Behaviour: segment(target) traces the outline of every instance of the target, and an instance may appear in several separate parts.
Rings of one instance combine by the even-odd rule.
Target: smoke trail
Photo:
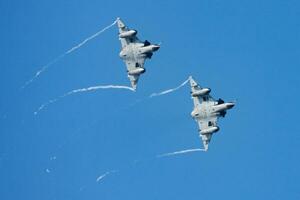
[[[117,21],[116,19],[113,23],[106,27],[101,30],[93,35],[87,38],[77,45],[73,47],[64,54],[68,54],[74,51],[79,48],[90,40],[91,40],[99,35],[113,26],[117,23]]]
[[[77,45],[68,50],[45,65],[38,71],[36,73],[31,79],[26,82],[25,83],[21,88],[22,89],[24,88],[32,82],[45,71],[51,66],[62,59],[63,58],[67,55],[71,53],[85,44],[89,41],[100,35],[100,34],[104,32],[116,24],[117,20],[116,19],[113,23],[107,26],[101,30],[89,37],[85,39]]]
[[[101,86],[93,86],[86,88],[76,89],[64,94],[60,97],[65,97],[72,94],[76,93],[83,92],[91,91],[101,89],[125,89],[130,90],[134,92],[136,91],[132,88],[127,86],[113,85],[103,85],[105,86],[99,85]]]
[[[188,79],[183,82],[183,83],[178,86],[174,88],[170,89],[157,93],[153,93],[149,96],[150,98],[163,95],[173,92],[179,89],[185,85],[187,84],[190,79],[190,76]]]
[[[100,181],[108,175],[112,173],[115,173],[119,171],[117,170],[110,170],[112,171],[108,171],[98,177],[97,176],[96,182],[99,182]]]
[[[188,83],[188,82],[191,78],[191,76],[189,76],[187,80],[186,80],[181,84],[178,86],[174,88],[170,89],[157,93],[152,93],[152,94],[136,100],[132,103],[125,107],[123,108],[125,109],[129,109],[134,106],[138,104],[143,103],[144,101],[149,99],[150,98],[159,96],[167,94],[175,91],[179,89]]]
[[[34,112],[34,116],[35,115],[39,114],[37,113],[44,109],[51,104],[56,102],[60,99],[76,93],[79,93],[93,91],[101,89],[124,89],[129,90],[134,92],[136,91],[132,88],[127,86],[115,85],[100,85],[98,86],[93,86],[85,88],[77,89],[75,89],[62,95],[43,104]]]
[[[200,151],[206,151],[203,149],[195,148],[197,149],[190,149],[178,151],[157,155],[156,157],[148,158],[148,159],[146,158],[142,160],[135,160],[131,163],[133,163],[135,167],[137,163],[142,163],[140,162],[146,163],[154,160],[155,159],[165,157],[174,156],[180,154],[190,153]],[[120,170],[110,170],[97,177],[96,182],[99,182],[107,176],[113,173],[120,172]],[[133,167],[132,165],[128,165],[126,168],[128,169],[126,171],[132,168]],[[123,167],[121,171],[123,171],[124,173],[125,169]]]
[[[190,149],[179,151],[177,151],[169,153],[162,154],[155,156],[158,158],[172,156],[180,154],[182,154],[194,152],[201,151],[205,151],[205,149],[201,149],[197,148],[199,149]]]
[[[105,172],[105,173],[99,176],[96,180],[96,182],[98,182],[110,173],[111,172]]]

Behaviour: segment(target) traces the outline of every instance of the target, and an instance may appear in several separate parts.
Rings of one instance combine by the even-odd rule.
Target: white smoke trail
[[[174,88],[162,91],[163,92],[156,93],[152,93],[151,95],[135,100],[136,101],[132,103],[124,108],[125,109],[129,109],[134,106],[145,101],[146,100],[150,98],[159,96],[167,94],[175,91],[179,89],[188,83],[188,82],[191,78],[191,76],[189,76],[187,80],[186,80],[178,86]]]
[[[115,173],[119,171],[117,170],[111,170],[113,171],[108,171],[98,177],[97,176],[96,182],[99,182],[100,181],[108,175],[112,173]]]
[[[64,97],[75,93],[91,91],[101,89],[125,89],[130,90],[134,92],[136,91],[132,88],[127,86],[113,85],[103,85],[105,86],[99,85],[101,86],[93,86],[86,88],[76,89],[64,94],[60,97]]]
[[[50,100],[47,102],[41,105],[37,110],[37,111],[34,112],[34,115],[36,115],[42,110],[48,106],[48,105],[56,102],[56,100],[57,102],[59,98],[63,98],[61,97],[63,96],[59,97],[55,99]]]
[[[117,21],[116,19],[113,23],[107,26],[101,30],[89,37],[85,39],[77,45],[68,50],[64,53],[54,59],[47,64],[45,65],[38,71],[36,73],[31,79],[26,82],[25,83],[21,88],[22,89],[24,88],[32,82],[45,71],[51,66],[60,60],[67,55],[71,53],[85,44],[89,41],[93,39],[101,34],[113,26],[117,23]]]
[[[190,76],[188,79],[183,82],[183,83],[178,86],[174,88],[170,89],[157,93],[153,93],[149,96],[150,98],[163,95],[173,92],[179,89],[185,85],[187,84],[190,79]]]
[[[155,158],[159,158],[173,156],[180,154],[190,153],[200,151],[206,151],[205,149],[201,149],[198,148],[194,149],[190,149],[178,151],[173,152],[169,153],[161,154],[156,156]],[[99,182],[107,176],[113,173],[120,172],[120,170],[112,170],[108,171],[104,173],[97,177],[96,182]],[[133,161],[135,167],[137,163],[141,161],[135,160]],[[146,159],[143,161],[150,162],[148,161],[153,161],[153,159]],[[130,168],[133,166],[129,167],[131,166],[128,167]],[[124,171],[123,169],[122,171]]]
[[[132,88],[127,86],[115,85],[101,85],[97,86],[93,86],[85,88],[77,89],[75,89],[62,95],[43,104],[34,112],[34,115],[37,115],[40,111],[44,109],[51,104],[56,102],[60,99],[73,94],[78,93],[93,91],[101,89],[124,89],[129,90],[134,92],[136,91]]]
[[[200,151],[205,151],[205,149],[201,149],[197,148],[199,149],[190,149],[178,151],[173,152],[169,153],[161,154],[156,156],[157,158],[164,157],[173,156],[175,155],[188,153]]]
[[[93,35],[87,38],[77,45],[73,47],[64,54],[68,54],[79,48],[86,43],[99,35],[113,26],[117,23],[117,21],[116,19],[113,23],[106,27],[101,30]]]
[[[105,172],[105,173],[99,176],[96,180],[96,182],[98,182],[106,176],[109,175],[110,172]]]

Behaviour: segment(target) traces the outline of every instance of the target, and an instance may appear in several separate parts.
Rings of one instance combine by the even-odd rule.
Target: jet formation
[[[213,134],[219,131],[219,127],[217,126],[217,122],[220,117],[225,117],[227,110],[231,109],[236,103],[230,102],[226,103],[221,99],[216,100],[210,95],[211,89],[207,88],[203,88],[199,85],[196,82],[192,77],[189,77],[190,84],[191,88],[191,94],[194,104],[194,108],[191,114],[192,118],[196,121],[199,127],[199,136],[201,137],[205,151],[207,151],[211,139]],[[118,26],[119,32],[119,40],[121,41],[121,45],[122,49],[119,55],[121,59],[125,62],[127,69],[127,73],[133,89],[136,90],[138,81],[141,74],[145,73],[146,70],[144,66],[146,59],[151,59],[153,53],[159,49],[161,45],[152,44],[146,39],[143,43],[137,36],[137,31],[133,29],[129,29],[119,17],[116,22]]]
[[[209,88],[203,88],[199,85],[196,82],[192,77],[190,77],[191,95],[194,104],[194,108],[191,114],[192,118],[196,121],[199,127],[199,136],[201,137],[205,151],[207,151],[211,139],[213,134],[220,130],[218,126],[217,127],[217,122],[220,117],[225,117],[228,110],[234,107],[235,103],[231,102],[226,103],[221,99],[216,100],[210,95],[211,89]]]
[[[132,88],[136,91],[138,81],[141,74],[145,73],[146,69],[145,70],[144,64],[146,59],[151,59],[153,52],[157,51],[160,47],[160,46],[156,44],[152,44],[148,41],[146,39],[143,43],[137,36],[137,31],[133,29],[129,29],[121,20],[122,19],[118,18],[117,23],[119,31],[119,39],[121,42],[122,49],[119,55],[126,65],[128,77],[131,83]]]

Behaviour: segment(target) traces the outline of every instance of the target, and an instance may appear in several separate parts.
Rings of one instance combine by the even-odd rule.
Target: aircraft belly
[[[205,118],[209,118],[208,117],[207,113],[201,112],[200,111],[198,118],[202,120],[207,119]]]

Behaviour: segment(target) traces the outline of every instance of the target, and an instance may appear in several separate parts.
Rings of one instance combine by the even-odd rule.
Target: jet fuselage
[[[202,119],[206,119],[211,117],[222,116],[222,113],[229,109],[231,109],[234,105],[234,103],[225,103],[219,104],[216,102],[202,102],[201,106],[197,106],[191,113],[191,115],[193,118]]]

